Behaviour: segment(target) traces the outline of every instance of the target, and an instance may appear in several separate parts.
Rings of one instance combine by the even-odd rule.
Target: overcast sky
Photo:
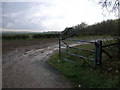
[[[61,31],[65,29],[65,27],[69,27],[74,26],[81,23],[81,22],[85,22],[90,25],[95,23],[100,22],[104,20],[110,19],[114,19],[116,18],[114,15],[114,14],[107,15],[107,13],[106,14],[107,16],[106,17],[102,14],[103,12],[100,5],[99,5],[93,0],[39,0],[39,2],[2,2],[2,29],[5,30],[14,30],[18,31],[22,30],[26,31]],[[105,12],[104,13],[105,15]]]

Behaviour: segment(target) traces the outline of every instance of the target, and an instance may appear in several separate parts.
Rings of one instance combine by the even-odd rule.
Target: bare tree
[[[120,0],[101,0],[97,3],[101,5],[104,10],[105,8],[108,12],[112,13],[110,12],[114,12],[118,17],[119,19],[120,17],[119,13],[120,11]]]
[[[107,11],[112,12],[114,12],[117,16],[119,20],[120,18],[120,0],[100,0],[99,3],[99,5],[100,3],[103,9],[105,8]],[[120,46],[119,48],[120,44],[120,32],[118,28],[118,32],[116,33],[118,33],[118,37],[117,38],[119,44],[117,48],[118,48],[118,59],[120,59],[119,54],[120,56]],[[118,26],[119,28],[119,23],[120,23],[118,19]]]
[[[103,8],[112,9],[109,11],[114,11],[115,9],[115,12],[118,8],[120,4],[120,0],[100,0],[99,3],[100,4],[101,4]]]

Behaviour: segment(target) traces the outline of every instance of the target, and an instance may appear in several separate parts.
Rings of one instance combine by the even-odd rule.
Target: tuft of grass
[[[104,87],[115,88],[116,85],[116,89],[119,82],[117,75],[116,77],[108,79],[104,84],[104,85],[103,89]]]

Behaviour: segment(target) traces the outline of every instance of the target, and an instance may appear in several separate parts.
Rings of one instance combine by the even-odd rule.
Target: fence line
[[[90,42],[92,41],[82,40],[68,39],[61,39],[60,37],[59,42],[59,54],[60,60],[64,60],[72,63],[74,62],[62,57],[62,53],[70,55],[81,58],[83,58],[85,62],[86,58],[88,60],[90,60],[94,62],[94,65],[92,66],[96,67],[99,63],[98,61],[101,61],[99,59],[101,58],[98,58],[98,54],[94,54],[98,49],[98,42],[93,42],[95,41]],[[81,42],[90,43],[94,44],[96,49],[94,50],[90,50],[81,48],[77,48],[69,46],[69,45],[66,41],[65,43],[66,40],[69,41]],[[89,52],[93,53],[95,58],[94,59],[92,58],[87,57],[80,55],[79,55],[72,53],[66,52],[61,50],[61,45],[63,47],[70,48],[71,50],[71,48],[82,51]],[[66,45],[62,45],[61,43],[62,42]]]
[[[102,64],[102,53],[105,53],[108,57],[112,58],[112,57],[107,51],[106,52],[104,48],[111,46],[114,46],[120,44],[118,43],[114,43],[103,45],[103,41],[104,41],[106,40],[101,41],[103,40],[94,41],[80,40],[70,39],[66,38],[68,39],[63,39],[59,38],[59,54],[60,60],[64,60],[69,62],[74,63],[74,62],[62,57],[62,53],[70,55],[81,58],[83,58],[85,62],[86,59],[89,60],[93,61],[94,65],[93,63],[93,67],[95,67],[96,69],[97,66]],[[70,41],[83,42],[88,43],[92,43],[94,46],[94,50],[90,50],[86,49],[73,47],[68,44],[69,43],[65,42],[66,40]],[[68,48],[71,49],[71,48],[82,51],[89,52],[93,53],[94,55],[94,59],[92,58],[87,57],[80,55],[79,55],[72,53],[66,52],[61,50],[62,47],[66,47],[68,50]],[[62,45],[61,43],[62,42],[66,45]],[[111,40],[110,38],[109,40]]]

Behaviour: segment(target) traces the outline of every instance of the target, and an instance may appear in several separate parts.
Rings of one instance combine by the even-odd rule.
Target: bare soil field
[[[47,59],[53,52],[58,51],[58,40],[56,39],[48,39],[44,40],[29,40],[11,41],[3,41],[2,44],[2,87],[5,88],[71,88],[71,83],[67,80],[55,70],[52,66],[47,63]]]

